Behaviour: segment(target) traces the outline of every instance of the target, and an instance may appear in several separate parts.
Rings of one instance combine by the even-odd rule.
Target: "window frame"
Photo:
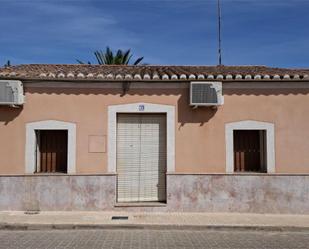
[[[249,120],[245,120],[243,121],[233,122],[225,124],[225,129],[226,151],[226,173],[241,173],[234,171],[234,139],[233,135],[235,130],[265,130],[266,134],[266,173],[275,173],[275,127],[273,123],[257,121]],[[253,172],[244,172],[247,173],[255,173]]]
[[[25,162],[25,174],[34,174],[36,171],[36,147],[37,149],[36,140],[36,130],[67,130],[68,134],[68,150],[67,161],[68,159],[67,166],[67,174],[72,174],[76,173],[76,124],[68,122],[53,120],[43,120],[45,121],[32,122],[26,124],[26,139]],[[55,173],[50,173],[53,174]]]

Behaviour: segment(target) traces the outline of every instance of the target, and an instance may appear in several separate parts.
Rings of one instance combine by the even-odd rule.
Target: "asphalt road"
[[[131,230],[133,229],[123,230],[114,229],[112,230],[57,230],[23,231],[12,231],[4,230],[0,231],[0,248],[7,249],[15,248],[30,249],[43,249],[47,248],[52,249],[78,249],[82,248],[89,249],[95,249],[99,248],[106,249],[131,249],[135,248],[144,249],[185,248],[200,248],[225,249],[238,248],[249,249],[253,248],[262,249],[283,249],[287,248],[296,249],[302,248],[309,249],[309,233],[301,232],[277,232],[255,231],[214,231],[205,230],[201,231],[191,230]]]

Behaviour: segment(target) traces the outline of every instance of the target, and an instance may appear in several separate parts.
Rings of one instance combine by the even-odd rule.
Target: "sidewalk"
[[[267,214],[213,213],[155,213],[111,212],[41,212],[37,214],[26,214],[23,212],[0,212],[0,229],[90,229],[129,228],[144,229],[148,228],[155,229],[242,229],[269,230],[274,230],[279,231],[283,230],[302,231],[309,231],[309,215],[287,215]],[[113,220],[112,216],[128,217],[128,220]]]

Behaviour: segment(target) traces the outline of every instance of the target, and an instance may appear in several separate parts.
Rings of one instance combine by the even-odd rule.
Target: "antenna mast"
[[[218,56],[219,64],[221,67],[222,63],[222,59],[221,42],[221,5],[220,0],[217,0],[218,16]]]

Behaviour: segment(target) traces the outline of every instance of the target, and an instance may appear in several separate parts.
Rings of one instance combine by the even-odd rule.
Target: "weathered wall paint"
[[[168,206],[170,210],[205,212],[236,212],[259,213],[288,213],[309,214],[309,175],[304,176],[272,175],[168,175],[167,179],[168,183],[167,187],[168,197]]]
[[[115,199],[116,176],[58,176],[41,176],[38,175],[34,176],[0,176],[0,210],[45,210],[56,211],[85,210],[89,211],[94,210],[109,210],[113,208]]]
[[[59,175],[49,176],[37,175],[35,176],[0,176],[0,210],[56,210],[60,211],[81,210],[137,211],[204,212],[237,212],[260,213],[276,213],[309,214],[309,175],[297,175],[293,176],[283,175],[167,175],[167,205],[160,207],[116,207],[116,175],[92,176],[72,176]]]

